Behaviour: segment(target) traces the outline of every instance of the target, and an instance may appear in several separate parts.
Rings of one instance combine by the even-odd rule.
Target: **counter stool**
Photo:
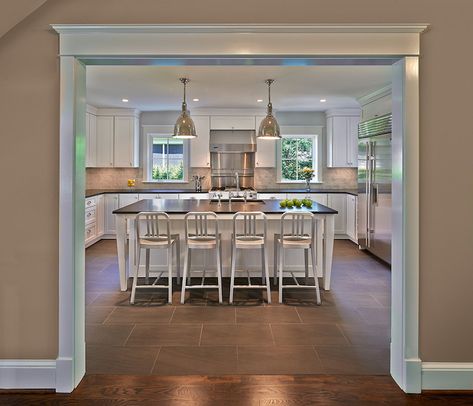
[[[283,289],[288,288],[294,288],[315,289],[316,293],[316,301],[319,306],[321,304],[320,291],[317,275],[316,267],[315,220],[313,214],[309,212],[287,212],[282,215],[280,223],[280,233],[274,235],[275,273],[274,277],[276,283],[276,273],[278,274],[279,280],[279,303],[283,303]],[[300,249],[304,250],[304,256],[306,285],[300,285],[293,272],[284,270],[284,249]],[[314,286],[307,285],[308,279],[308,259],[309,249],[311,252],[311,262],[314,279]],[[289,285],[284,285],[283,280],[284,272],[290,272],[295,284]],[[310,221],[310,227],[305,226],[306,221]]]
[[[170,229],[170,218],[165,212],[140,212],[135,219],[135,230],[136,236],[135,253],[136,263],[131,295],[130,299],[130,303],[134,305],[136,289],[163,288],[168,288],[168,303],[172,303],[172,268],[173,264],[172,257],[172,253],[173,247],[175,247],[177,271],[177,282],[179,285],[180,273],[180,239],[178,234],[171,234]],[[153,283],[149,285],[150,249],[167,249],[168,273],[168,281],[167,285],[159,285],[157,284],[165,271],[160,272]],[[144,285],[138,285],[138,277],[140,262],[141,250],[146,249],[146,273]]]
[[[261,212],[237,212],[233,217],[233,232],[231,238],[232,251],[231,252],[231,275],[230,296],[229,303],[233,303],[234,289],[266,289],[267,293],[267,302],[271,303],[270,279],[269,275],[266,245],[267,235],[267,219],[265,214]],[[261,251],[262,267],[262,285],[252,285],[249,270],[247,273],[248,284],[244,285],[235,285],[234,281],[236,272],[236,261],[237,249],[258,249]],[[257,222],[262,223],[262,232],[257,233]]]
[[[221,242],[221,236],[218,230],[218,222],[217,215],[213,212],[189,212],[184,216],[186,245],[187,245],[184,266],[182,287],[181,296],[181,303],[185,303],[185,297],[186,289],[212,289],[217,288],[219,296],[219,303],[222,303],[222,277]],[[215,249],[216,255],[216,261],[217,285],[205,285],[206,269],[202,271],[202,275],[201,284],[195,285],[191,285],[191,251],[196,250],[204,250]]]

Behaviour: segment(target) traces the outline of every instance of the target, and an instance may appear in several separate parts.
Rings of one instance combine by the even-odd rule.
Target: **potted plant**
[[[306,185],[306,189],[309,193],[310,191],[310,183],[314,176],[315,170],[311,168],[307,167],[304,167],[301,172],[302,177],[305,179]]]

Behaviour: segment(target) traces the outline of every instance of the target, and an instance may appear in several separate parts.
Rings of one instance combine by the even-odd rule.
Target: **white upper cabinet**
[[[140,136],[139,125],[139,121],[136,110],[128,109],[93,109],[98,113],[95,115],[88,112],[87,117],[88,132],[87,137],[87,148],[86,167],[139,167],[139,140]]]
[[[257,138],[257,150],[255,156],[255,166],[265,168],[263,167],[272,168],[276,167],[276,145],[278,141],[276,140],[261,139]],[[255,128],[257,132],[261,122],[266,116],[256,116],[256,124]]]
[[[96,167],[113,167],[114,149],[114,116],[97,116],[96,121],[97,126],[96,129]]]
[[[210,129],[215,130],[255,130],[255,116],[210,116]]]
[[[340,109],[338,110],[327,111],[327,167],[357,167],[357,149],[358,127],[360,119],[360,111],[357,109]]]
[[[97,124],[95,115],[90,113],[86,113],[86,167],[96,167],[96,157],[97,159],[96,153],[97,149],[96,128]]]
[[[197,138],[195,139],[190,139],[190,167],[210,167],[209,137],[210,129],[210,116],[192,116],[196,128]]]
[[[113,167],[139,167],[139,131],[138,118],[131,116],[114,116],[114,154]]]

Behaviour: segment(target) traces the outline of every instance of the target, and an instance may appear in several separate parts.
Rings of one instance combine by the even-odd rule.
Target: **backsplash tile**
[[[136,188],[141,189],[169,189],[176,188],[193,190],[194,186],[192,180],[187,183],[156,184],[152,183],[143,183],[143,172],[142,168],[88,168],[86,171],[86,189],[106,189],[127,188],[127,179],[136,179]],[[324,183],[315,185],[319,189],[357,189],[357,170],[350,168],[324,168],[322,176]],[[288,189],[299,189],[304,186],[301,184],[281,183],[277,183],[276,172],[275,168],[257,168],[255,171],[255,186],[256,190],[281,188]],[[203,190],[210,189],[211,180],[209,168],[190,168],[189,179],[194,175],[200,175],[205,176],[203,183]]]

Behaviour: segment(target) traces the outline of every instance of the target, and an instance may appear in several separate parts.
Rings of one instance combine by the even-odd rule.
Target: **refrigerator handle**
[[[371,143],[366,141],[366,181],[365,185],[366,201],[366,244],[369,249],[370,245],[370,238],[371,220],[370,222],[371,214],[371,172],[371,155],[370,151]]]
[[[377,184],[373,184],[373,204],[378,204],[378,199],[379,185]]]

